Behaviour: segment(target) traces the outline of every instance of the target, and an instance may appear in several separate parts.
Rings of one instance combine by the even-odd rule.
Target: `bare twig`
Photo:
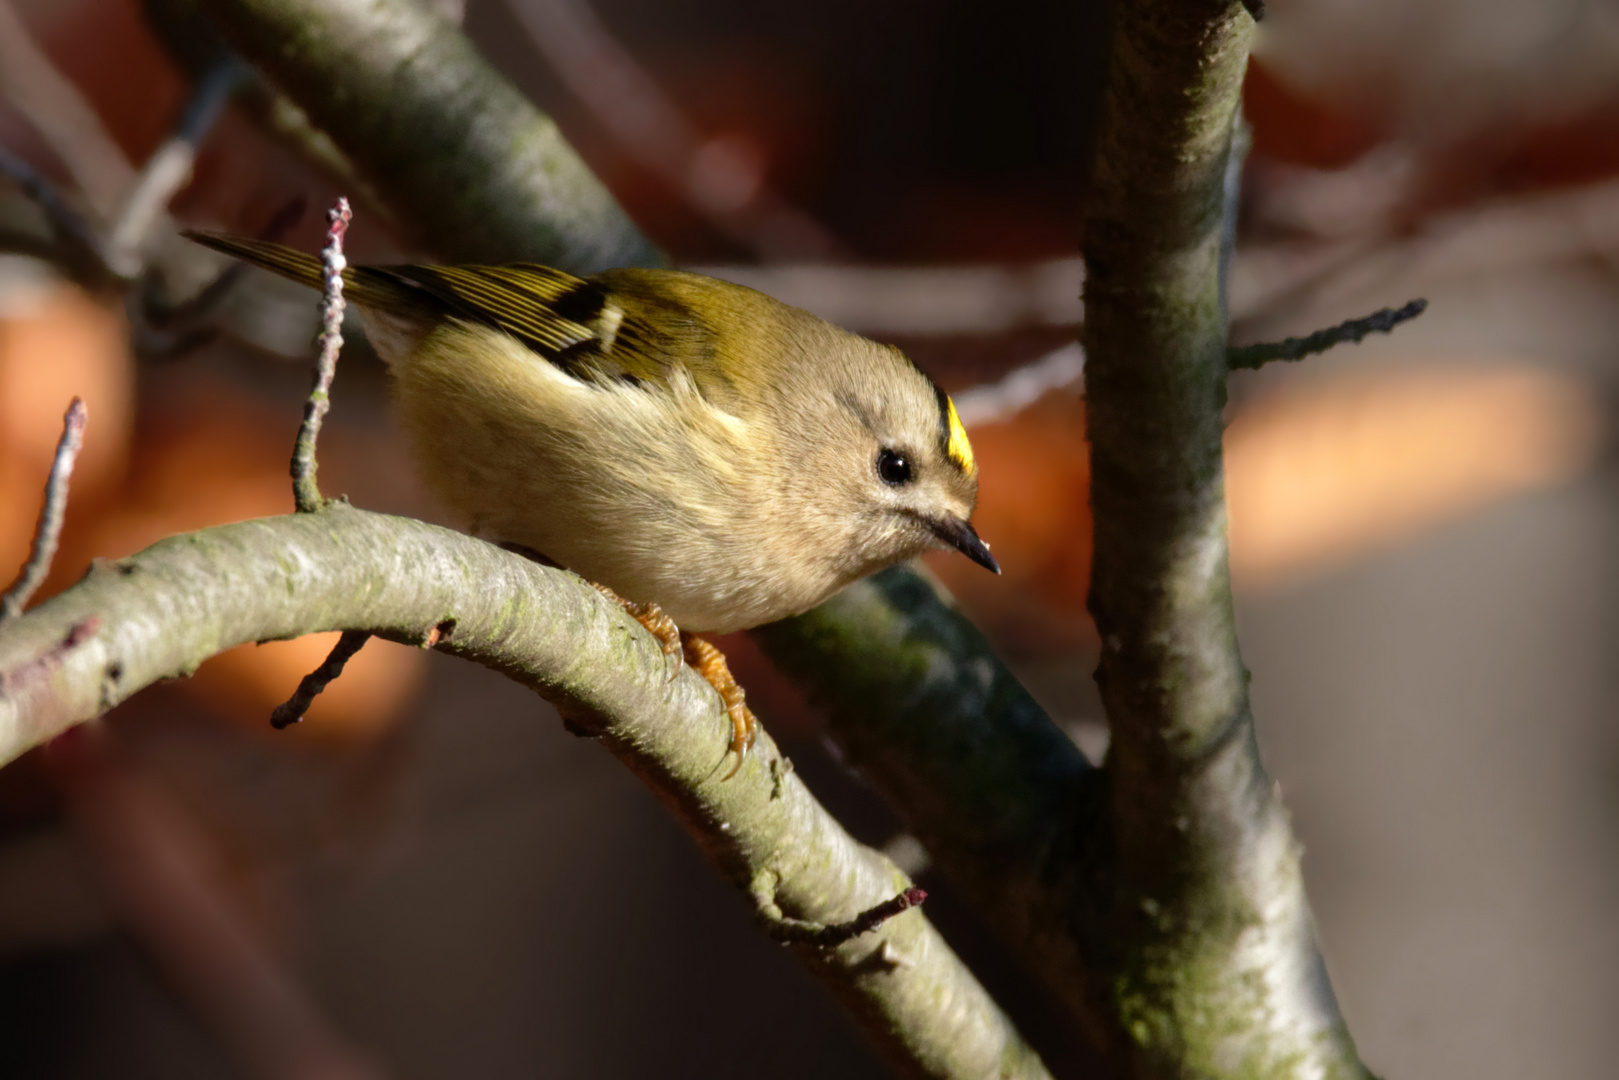
[[[0,595],[0,623],[17,616],[47,577],[58,546],[66,509],[71,476],[81,446],[88,412],[82,400],[75,396],[64,416],[63,432],[59,440],[45,489],[45,496],[34,534],[30,556],[16,579],[4,595]]]
[[[827,949],[834,948],[875,929],[891,918],[911,908],[920,906],[927,898],[927,892],[922,888],[912,885],[890,898],[868,908],[852,919],[841,923],[829,924],[787,917],[775,901],[775,873],[767,871],[755,876],[751,889],[759,915],[771,937],[785,944],[798,944]]]
[[[325,661],[314,671],[303,678],[292,697],[272,711],[271,726],[279,730],[300,722],[315,699],[333,681],[341,675],[348,661],[361,649],[371,636],[367,631],[344,631]]]
[[[340,198],[328,214],[327,240],[322,252],[323,271],[322,328],[319,353],[311,391],[307,400],[291,463],[291,473],[297,510],[304,513],[315,512],[324,505],[317,483],[316,444],[323,421],[330,405],[330,389],[342,343],[342,321],[345,308],[342,277],[346,264],[343,248],[345,235],[352,216],[347,198]]]
[[[75,271],[92,273],[97,276],[110,274],[101,243],[90,224],[68,204],[53,184],[26,161],[0,146],[0,173],[17,185],[21,192],[37,206],[46,219],[57,242],[66,249],[64,253]]]
[[[182,356],[215,338],[221,329],[211,318],[238,285],[252,265],[244,261],[233,260],[193,296],[178,303],[171,302],[160,276],[150,271],[142,275],[139,286],[127,295],[125,308],[130,322],[132,344],[139,359],[146,361],[166,360]],[[262,240],[280,240],[302,216],[306,208],[306,199],[299,194],[280,207],[257,235]]]
[[[9,669],[0,670],[0,696],[28,691],[30,687],[60,667],[74,650],[94,638],[101,628],[101,619],[94,615],[89,615],[68,627],[59,639],[49,643],[35,654]]]
[[[1365,317],[1348,320],[1333,327],[1317,331],[1303,337],[1288,338],[1279,342],[1256,344],[1227,349],[1227,365],[1230,370],[1255,370],[1272,361],[1295,362],[1326,351],[1342,343],[1358,343],[1369,334],[1376,332],[1388,333],[1400,324],[1420,316],[1428,306],[1427,299],[1417,298],[1398,309],[1385,308]]]

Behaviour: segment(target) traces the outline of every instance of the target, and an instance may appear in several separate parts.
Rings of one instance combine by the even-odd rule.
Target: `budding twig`
[[[317,512],[324,504],[316,479],[315,448],[321,426],[329,407],[329,393],[342,343],[341,325],[345,308],[342,277],[346,264],[343,248],[345,235],[352,216],[348,200],[340,197],[328,214],[327,240],[322,252],[324,285],[322,304],[322,329],[319,354],[311,391],[307,400],[291,463],[291,473],[297,512]]]
[[[1398,325],[1422,314],[1428,305],[1427,299],[1417,298],[1399,309],[1385,308],[1365,317],[1346,321],[1336,326],[1315,332],[1304,337],[1227,349],[1228,370],[1257,369],[1272,361],[1294,362],[1325,351],[1345,342],[1357,343],[1372,332],[1388,333]]]
[[[66,508],[69,484],[74,465],[82,444],[87,412],[81,399],[75,396],[64,416],[64,425],[46,485],[44,501],[34,534],[30,556],[15,581],[0,599],[0,623],[21,614],[28,601],[47,577],[58,546]]]
[[[912,886],[893,897],[869,908],[847,922],[828,924],[790,918],[782,913],[774,898],[773,880],[769,874],[763,874],[754,881],[752,890],[759,913],[770,936],[781,943],[810,945],[821,948],[833,948],[877,928],[889,919],[924,902],[928,894],[920,887]]]
[[[371,635],[365,631],[350,630],[344,632],[324,662],[312,673],[304,677],[292,697],[275,709],[270,722],[275,729],[280,730],[301,721],[315,699],[330,683],[340,676],[347,663],[364,645]]]
[[[347,198],[340,197],[328,213],[327,241],[322,251],[323,275],[322,328],[319,357],[291,463],[296,510],[301,513],[314,513],[325,505],[317,484],[315,450],[319,432],[330,405],[329,393],[342,343],[342,323],[345,306],[342,276],[346,266],[343,245],[352,214]],[[316,697],[341,674],[347,662],[362,648],[371,635],[365,631],[346,630],[323,664],[302,680],[292,697],[272,712],[271,725],[279,730],[300,721]]]

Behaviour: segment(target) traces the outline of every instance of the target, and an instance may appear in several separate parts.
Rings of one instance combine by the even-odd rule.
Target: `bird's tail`
[[[188,230],[183,233],[188,239],[317,290],[323,287],[321,259],[317,256],[274,242],[199,230]],[[388,276],[370,268],[349,266],[343,273],[345,297],[357,305],[384,311],[410,311],[413,293],[409,288]]]

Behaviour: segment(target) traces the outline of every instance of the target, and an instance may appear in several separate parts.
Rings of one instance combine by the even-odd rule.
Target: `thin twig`
[[[1065,257],[1026,263],[995,263],[942,266],[887,266],[794,264],[770,266],[688,266],[691,270],[756,289],[786,303],[806,309],[839,326],[868,335],[912,335],[989,334],[1035,326],[1074,326],[1082,321],[1083,264],[1080,259]]]
[[[64,416],[64,425],[46,485],[44,503],[36,526],[30,556],[15,581],[0,599],[0,623],[21,614],[29,600],[47,577],[58,546],[66,508],[70,480],[81,446],[88,412],[81,398],[74,397]]]
[[[343,243],[352,215],[348,200],[341,197],[328,213],[327,241],[322,253],[324,281],[320,351],[312,386],[305,408],[291,463],[291,474],[297,511],[306,513],[318,511],[324,504],[317,485],[316,442],[330,403],[329,394],[342,341],[342,322],[345,306],[342,277],[346,264]]]
[[[754,900],[767,932],[774,939],[785,944],[799,944],[828,949],[833,948],[875,929],[891,918],[913,907],[920,906],[927,898],[927,891],[913,885],[896,895],[865,910],[849,921],[833,924],[826,924],[786,917],[775,902],[774,893],[775,875],[765,872],[756,877],[752,886]]]
[[[26,161],[0,146],[0,173],[17,185],[23,194],[39,208],[75,270],[109,274],[101,242],[87,221],[68,204],[53,184]]]
[[[1398,309],[1384,308],[1366,317],[1348,320],[1336,326],[1318,331],[1303,337],[1288,338],[1280,342],[1256,344],[1227,350],[1227,365],[1230,370],[1257,369],[1273,361],[1295,362],[1326,351],[1342,343],[1357,343],[1372,332],[1388,333],[1397,326],[1422,314],[1428,306],[1427,299],[1417,298]]]
[[[326,659],[315,671],[304,677],[292,697],[274,710],[271,719],[272,728],[280,730],[301,721],[315,699],[332,682],[340,676],[347,663],[364,645],[371,635],[365,631],[344,631]]]

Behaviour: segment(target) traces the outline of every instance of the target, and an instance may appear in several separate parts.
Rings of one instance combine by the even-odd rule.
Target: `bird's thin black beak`
[[[988,545],[978,535],[969,521],[951,517],[947,517],[930,522],[934,532],[944,543],[960,552],[972,561],[998,575],[1001,569],[991,553]]]

